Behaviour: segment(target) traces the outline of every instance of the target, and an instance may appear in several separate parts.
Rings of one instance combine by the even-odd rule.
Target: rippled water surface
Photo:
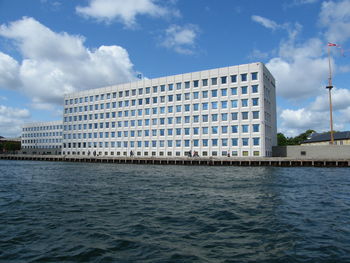
[[[23,161],[0,161],[0,262],[350,262],[350,168],[282,168],[244,167],[167,166],[66,163]]]

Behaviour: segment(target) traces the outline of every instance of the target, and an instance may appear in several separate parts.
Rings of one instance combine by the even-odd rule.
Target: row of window
[[[216,89],[211,91],[205,90],[201,92],[202,96],[201,97],[202,99],[209,98],[209,94],[211,94],[211,98],[215,98],[219,96],[219,93],[222,97],[229,96],[227,87],[222,89],[220,89],[220,92]],[[186,100],[191,100],[191,93],[187,92],[189,93],[184,93],[175,94],[178,101],[182,101],[181,96],[182,94],[184,95],[183,99]],[[165,97],[165,95],[161,96],[158,96],[152,97],[152,103],[165,102],[166,95]],[[194,91],[196,92],[192,92],[192,98],[193,100],[201,98],[200,97],[200,92],[198,91]],[[239,94],[243,95],[248,94],[248,86],[244,86],[242,87],[241,88],[241,93]],[[238,95],[237,87],[232,87],[231,89],[230,87],[231,94],[229,94],[233,96]],[[251,88],[251,93],[258,93],[258,85],[252,85]],[[168,101],[173,101],[174,95],[167,95],[168,97]],[[73,99],[70,99],[70,103],[69,104],[73,104]],[[77,99],[74,100],[75,104],[79,104],[78,103]],[[68,101],[67,99],[66,101],[66,105],[68,105]],[[147,97],[146,99],[150,99],[151,97]],[[85,102],[89,102],[86,98]],[[92,98],[93,98],[93,96],[89,96]],[[94,96],[98,96],[100,95],[96,95]],[[81,104],[82,102],[79,101]],[[94,100],[90,101],[91,102]]]
[[[237,112],[216,114],[208,114],[188,116],[180,116],[163,118],[159,118],[130,120],[105,122],[93,123],[89,123],[69,125],[64,125],[63,128],[64,130],[89,129],[105,128],[126,127],[133,127],[140,126],[181,124],[187,124],[191,123],[191,118],[193,123],[199,123],[200,121],[205,123],[211,121],[211,122],[222,121],[229,121],[229,116],[231,121],[238,121],[240,115],[240,120],[249,120],[249,112],[251,115],[251,119],[256,120],[260,118],[260,111],[254,111],[246,112],[240,112],[240,114]],[[115,112],[113,113],[105,113],[85,115],[74,116],[64,117],[64,122],[71,122],[103,119],[116,118]],[[128,117],[128,112],[120,112],[121,114],[117,117]]]
[[[78,98],[67,100],[65,100],[65,105],[81,103],[90,101],[90,102],[107,99],[117,98],[117,92],[112,92],[114,93],[109,93],[92,96],[87,96]],[[181,82],[168,84],[166,85],[164,84],[159,86],[152,86],[152,92],[154,93],[169,91],[173,91],[174,89],[178,90],[182,90],[183,86],[186,90],[187,89],[191,88],[191,83],[189,80],[183,83]],[[147,94],[151,94],[151,87],[147,87],[145,88],[141,88],[123,91],[118,91],[118,96],[119,98],[132,96]],[[242,82],[248,81],[248,73],[240,74]],[[211,85],[218,85],[218,79],[219,78],[215,77],[210,79],[211,81]],[[258,73],[254,71],[251,75],[251,80],[258,80]],[[228,80],[227,76],[220,77],[221,84],[227,84]],[[237,75],[230,75],[231,83],[237,83]],[[199,88],[199,80],[194,80],[192,83],[193,88]],[[202,79],[202,86],[204,87],[209,85],[209,79]]]
[[[129,154],[131,154],[126,151],[121,152],[121,151],[112,152],[105,151],[105,152],[93,150],[94,151],[89,151],[85,152],[84,150],[82,151],[71,151],[73,152],[67,151],[62,151],[63,155],[76,155],[99,156],[107,156],[109,155],[114,156],[115,154],[118,156],[129,156]],[[234,156],[232,157],[238,156],[239,152],[240,151],[234,150],[232,150],[230,156],[230,151],[224,150],[222,151],[221,152],[221,156],[225,156],[227,157]],[[149,156],[149,155],[153,156],[157,156],[157,152],[153,151],[149,153],[148,151],[144,151],[143,154],[140,150],[135,153],[138,156]],[[241,156],[249,156],[249,151],[245,150],[241,150]],[[208,151],[203,151],[198,154],[205,157],[209,155]],[[218,156],[218,151],[212,150],[210,156]],[[260,156],[260,151],[253,150],[253,156]],[[165,154],[165,152],[159,150],[158,155],[161,156],[165,156]],[[175,151],[175,156],[181,156],[181,151]],[[174,152],[170,151],[169,150],[166,154],[168,156],[172,156]],[[188,152],[185,152],[184,155],[188,157]]]
[[[62,139],[33,139],[29,140],[22,140],[22,143],[61,143],[62,141]]]
[[[224,146],[222,147],[230,146],[234,147],[243,146],[260,146],[260,139],[258,136],[253,138],[241,138],[239,146],[239,139],[235,138],[227,139],[229,138],[215,139],[208,139],[180,140],[162,140],[140,141],[128,141],[96,142],[83,142],[63,143],[63,148],[95,148],[99,147],[102,148],[140,148],[144,147],[146,148],[153,147],[151,148],[158,147],[206,147],[213,146],[211,147]]]
[[[47,132],[45,133],[23,133],[22,136],[23,138],[40,137],[47,137],[58,136],[62,136],[62,132]],[[60,125],[62,131],[62,124],[61,126]]]
[[[44,126],[34,127],[29,127],[23,128],[24,133],[26,131],[34,131],[51,130],[62,130],[62,125],[52,125],[48,126]]]
[[[239,100],[232,100],[228,101],[227,100],[218,102],[217,101],[198,103],[170,106],[155,107],[151,108],[138,109],[130,110],[130,114],[135,114],[131,116],[136,116],[136,110],[141,117],[143,110],[145,113],[145,115],[154,114],[164,114],[178,112],[190,112],[192,107],[192,111],[206,110],[213,109],[219,109],[219,105],[221,109],[235,108],[239,108],[238,107]],[[102,110],[107,109],[111,109],[111,105],[107,102],[105,108],[105,104],[98,104],[86,106],[82,106],[71,108],[65,108],[65,114],[77,113],[77,112],[81,113],[85,111]],[[240,108],[249,107],[249,99],[240,99]],[[259,106],[259,98],[252,98],[250,106],[254,107],[255,106]],[[112,108],[116,108],[116,105],[112,105]],[[128,112],[129,110],[124,111]]]
[[[239,125],[223,126],[219,126],[186,128],[164,129],[141,130],[121,131],[102,132],[76,133],[70,134],[72,133],[64,134],[62,139],[74,139],[111,138],[115,138],[130,137],[136,137],[161,136],[170,136],[177,135],[175,136],[186,135],[200,135],[198,134],[206,135],[210,133],[211,135],[218,134],[227,134],[231,132],[232,134],[243,133],[247,133],[251,132],[256,133],[260,131],[260,124],[253,124],[251,125],[242,125],[239,132]]]

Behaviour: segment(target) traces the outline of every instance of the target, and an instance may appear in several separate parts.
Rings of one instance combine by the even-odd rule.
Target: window
[[[168,95],[168,102],[172,102],[173,100],[173,95]]]
[[[221,96],[227,96],[227,89],[221,89]]]
[[[228,126],[221,126],[221,133],[223,134],[227,134],[228,132]]]
[[[212,90],[211,93],[212,98],[213,97],[217,97],[218,95],[218,94],[217,90]]]
[[[218,146],[218,139],[212,139],[212,146]]]
[[[195,88],[199,86],[199,81],[198,80],[194,80],[193,83],[193,84]]]
[[[253,132],[259,132],[259,124],[254,124],[252,125],[253,127]]]
[[[238,146],[238,138],[232,138],[231,140],[232,146]]]
[[[181,83],[176,83],[176,88],[177,90],[181,90],[182,86],[181,88]]]
[[[249,138],[242,138],[242,146],[248,146],[249,144]]]
[[[216,78],[211,78],[211,85],[217,85],[217,78],[215,77]]]
[[[251,75],[251,80],[257,80],[258,78],[258,72],[252,72]]]
[[[168,90],[171,91],[173,90],[173,84],[168,84]]]
[[[150,87],[146,87],[146,94],[149,94],[150,92]]]
[[[259,111],[253,111],[252,113],[253,117],[252,115],[253,119],[259,119]]]
[[[258,85],[252,85],[252,93],[258,93]]]
[[[242,82],[247,81],[247,74],[245,73],[240,75],[241,76],[241,80]]]
[[[190,104],[186,104],[184,105],[185,111],[185,112],[189,112],[190,110]]]
[[[194,105],[193,103],[193,111],[198,111],[199,109],[199,103],[195,103]]]
[[[212,115],[211,118],[212,116],[212,121],[218,121],[218,114],[212,114]]]
[[[190,93],[185,93],[184,96],[185,96],[185,100],[190,100]]]
[[[160,88],[161,92],[164,92],[165,90],[165,85],[161,85]]]
[[[202,86],[208,86],[208,79],[203,79],[202,82]]]
[[[222,76],[221,79],[221,84],[226,84],[227,82],[227,77],[226,76]]]
[[[242,99],[241,102],[241,107],[248,107],[248,99]]]
[[[212,126],[212,134],[218,134],[218,126]]]
[[[198,123],[199,121],[199,115],[194,115],[193,117],[193,121],[194,123]]]
[[[190,83],[191,82],[187,81],[185,83],[185,89],[189,89],[190,87]]]
[[[259,146],[260,144],[260,138],[256,137],[258,138],[253,138],[253,145],[255,146]]]
[[[237,112],[233,112],[232,114],[231,112],[231,120],[238,120],[238,113]]]
[[[208,115],[202,115],[202,121],[204,122],[208,122]]]
[[[176,101],[181,101],[181,94],[176,94]]]
[[[231,75],[231,83],[236,83],[237,81],[237,75]]]
[[[241,126],[242,128],[242,133],[248,133],[249,131],[249,126],[247,125],[243,125]]]
[[[168,106],[168,113],[172,113],[173,111],[173,106]]]
[[[218,107],[218,103],[216,102],[211,102],[211,108],[213,109],[217,109]]]
[[[184,128],[185,135],[190,135],[190,128]]]
[[[223,121],[227,121],[228,119],[228,113],[222,113],[221,116],[221,120]]]
[[[202,146],[207,147],[208,145],[208,139],[202,139]]]
[[[238,106],[238,101],[236,100],[231,100],[231,108],[237,108]]]
[[[221,101],[221,107],[222,109],[226,109],[227,107],[227,101]]]
[[[234,133],[238,133],[238,125],[232,125],[231,128],[231,132]]]
[[[222,141],[222,146],[228,146],[228,140],[229,139],[225,138],[220,140]]]
[[[242,86],[241,89],[241,94],[247,94],[248,92],[248,87],[246,86]]]
[[[208,91],[202,91],[202,98],[208,98]]]
[[[253,98],[252,101],[252,105],[254,106],[258,106],[259,104],[259,98]]]
[[[209,130],[209,128],[207,127],[202,127],[202,133],[204,134],[208,134]]]
[[[199,133],[199,128],[198,127],[194,127],[193,129],[193,133],[194,135],[198,135]]]
[[[243,120],[247,120],[248,118],[248,112],[241,112],[242,118]]]
[[[237,95],[237,87],[233,87],[232,89],[231,87],[231,95]]]
[[[181,112],[181,105],[176,105],[176,112]]]

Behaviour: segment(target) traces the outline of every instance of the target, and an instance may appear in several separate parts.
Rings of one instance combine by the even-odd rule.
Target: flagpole
[[[332,84],[332,76],[331,61],[330,48],[330,44],[328,44],[328,55],[329,71],[328,86],[326,87],[329,91],[329,95],[330,113],[330,130],[331,144],[334,145],[334,136],[333,125],[332,108],[332,100],[331,91],[333,87]]]

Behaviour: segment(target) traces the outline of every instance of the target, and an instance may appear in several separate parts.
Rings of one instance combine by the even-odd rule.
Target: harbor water
[[[0,262],[197,262],[350,262],[350,168],[325,168],[231,167],[141,165],[21,161],[0,160]]]

